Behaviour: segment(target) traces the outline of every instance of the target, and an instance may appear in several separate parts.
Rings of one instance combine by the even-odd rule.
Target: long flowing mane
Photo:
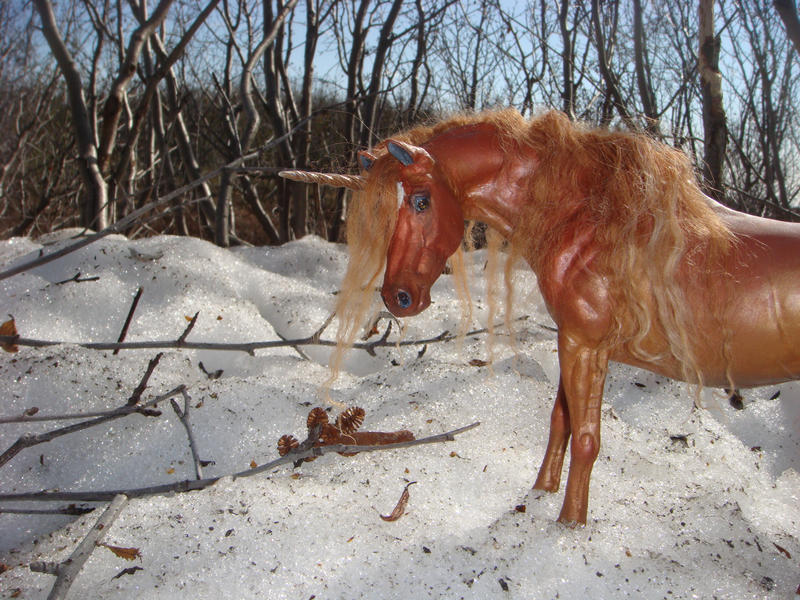
[[[684,153],[641,134],[589,128],[569,121],[561,112],[547,112],[529,121],[512,109],[456,116],[432,126],[418,127],[392,137],[417,145],[448,129],[478,122],[495,125],[505,148],[528,148],[539,162],[528,184],[530,201],[511,242],[514,255],[525,257],[539,276],[558,248],[559,240],[576,226],[591,227],[598,252],[594,265],[608,281],[615,305],[617,331],[610,344],[627,344],[630,352],[647,360],[655,357],[640,343],[652,327],[661,328],[669,342],[669,352],[682,366],[685,378],[703,384],[689,341],[692,320],[677,277],[705,277],[730,249],[733,237],[698,186],[691,164]],[[365,190],[355,195],[348,209],[347,232],[350,260],[336,309],[339,320],[338,347],[331,363],[334,375],[340,366],[342,352],[353,343],[374,297],[374,288],[382,272],[396,217],[398,165],[379,144],[374,150],[378,157],[368,174]],[[678,272],[688,261],[691,273]],[[457,192],[457,181],[450,183]]]
[[[520,140],[534,150],[540,161],[529,186],[531,201],[513,240],[515,249],[523,254],[537,273],[552,259],[560,238],[579,224],[592,227],[593,243],[597,249],[596,268],[607,278],[615,307],[616,332],[609,344],[627,344],[632,354],[648,361],[658,358],[640,344],[652,327],[659,327],[669,341],[669,351],[682,367],[684,379],[702,384],[702,377],[691,348],[692,317],[679,282],[680,277],[711,281],[709,274],[719,275],[719,261],[728,253],[734,237],[700,189],[690,161],[684,153],[639,133],[593,129],[571,123],[562,113],[548,112],[531,122]]]

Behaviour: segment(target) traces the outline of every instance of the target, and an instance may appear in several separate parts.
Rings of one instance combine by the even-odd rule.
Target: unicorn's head
[[[430,305],[430,288],[443,271],[447,260],[457,249],[462,240],[464,228],[461,208],[434,159],[424,148],[391,139],[386,141],[387,159],[399,161],[399,175],[397,181],[397,215],[386,257],[386,266],[381,295],[386,306],[396,317],[414,316]],[[362,167],[369,172],[376,158],[372,154],[361,152],[359,158]]]

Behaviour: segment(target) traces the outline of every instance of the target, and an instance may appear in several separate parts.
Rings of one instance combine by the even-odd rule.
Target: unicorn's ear
[[[412,165],[414,161],[411,150],[413,149],[409,145],[399,141],[389,140],[387,143],[387,151],[405,166]]]
[[[376,158],[374,155],[369,152],[365,151],[358,151],[358,160],[359,164],[364,171],[369,171],[373,165]]]
[[[433,165],[433,158],[424,148],[416,146],[397,140],[389,139],[386,144],[387,151],[405,167],[413,166],[421,170],[430,169]]]

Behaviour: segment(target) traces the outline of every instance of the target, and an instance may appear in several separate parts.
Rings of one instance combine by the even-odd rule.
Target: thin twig
[[[178,346],[181,347],[185,344],[186,339],[194,327],[197,321],[199,314],[199,310],[190,320],[187,326],[177,341]]]
[[[151,376],[163,355],[163,353],[158,353],[154,358],[150,360],[143,376],[139,383],[127,401],[128,406],[137,405],[144,391]]]
[[[143,404],[128,404],[99,417],[40,434],[27,434],[22,436],[0,456],[0,468],[4,465],[22,450],[39,444],[51,441],[56,438],[89,428],[99,424],[126,416],[133,413],[138,413],[144,416],[157,416],[158,412],[148,408],[153,405],[179,394],[186,386],[182,384],[172,390]]]
[[[0,424],[22,423],[29,422],[40,422],[70,420],[74,420],[114,415],[119,411],[119,407],[115,409],[89,412],[61,414],[55,415],[43,415],[37,414],[29,416],[24,414],[20,416],[12,417],[0,417]],[[170,392],[165,398],[176,395]]]
[[[56,576],[58,575],[58,571],[60,564],[55,562],[45,561],[35,561],[30,563],[29,567],[31,571]]]
[[[96,507],[82,507],[72,505],[61,508],[43,509],[21,508],[0,508],[0,514],[13,514],[36,515],[61,515],[80,516],[96,510]]]
[[[317,331],[313,333],[309,338],[315,342],[313,343],[318,343],[320,339],[322,334],[327,328],[333,320],[335,316],[335,311],[332,311]]]
[[[55,285],[63,285],[67,283],[74,282],[78,283],[83,282],[88,282],[97,281],[101,278],[98,276],[93,276],[81,278],[80,275],[82,274],[78,271],[74,276],[64,280],[56,282]]]
[[[0,494],[0,502],[17,501],[56,501],[79,502],[101,502],[108,501],[120,493],[132,498],[147,496],[200,490],[214,484],[226,475],[198,480],[186,480],[141,488],[121,490],[73,492],[45,491],[30,493]],[[353,446],[340,444],[317,447],[304,447],[306,442],[284,456],[263,465],[233,474],[233,479],[253,476],[268,471],[285,464],[299,462],[308,457],[319,457],[332,452],[341,453],[356,453],[398,449],[425,444],[453,441],[455,436],[480,426],[480,421],[467,426],[443,433],[411,441],[392,444],[364,446]],[[312,433],[308,438],[313,440]]]
[[[139,287],[134,297],[122,329],[119,337],[117,341],[121,343],[125,340],[130,324],[132,321],[133,316],[143,292],[143,288]],[[116,356],[119,352],[119,349],[115,349],[112,354]]]
[[[89,532],[68,559],[55,566],[55,573],[53,573],[53,563],[39,563],[31,564],[31,570],[39,570],[35,567],[43,566],[42,572],[56,574],[57,578],[47,600],[55,600],[65,598],[72,584],[91,554],[107,532],[128,501],[127,497],[123,495],[116,495],[112,501]]]
[[[184,400],[184,407],[182,410],[174,398],[170,400],[171,405],[186,431],[195,467],[196,479],[199,480],[203,478],[201,461],[198,455],[196,444],[191,427],[189,417],[191,398],[185,388],[182,392]]]

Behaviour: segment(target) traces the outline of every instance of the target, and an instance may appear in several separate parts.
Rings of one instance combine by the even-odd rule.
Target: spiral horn
[[[281,177],[295,181],[307,183],[317,183],[335,187],[343,187],[355,190],[363,190],[366,182],[364,177],[360,175],[353,175],[329,173],[323,173],[294,170],[285,170],[278,173]]]

